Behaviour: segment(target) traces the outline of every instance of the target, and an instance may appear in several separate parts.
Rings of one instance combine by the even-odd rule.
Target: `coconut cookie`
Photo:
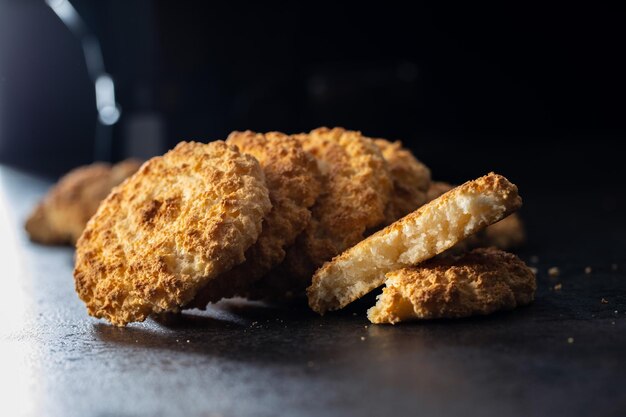
[[[198,291],[213,279],[244,260],[244,252],[255,243],[260,233],[263,219],[270,210],[271,206],[263,172],[258,162],[251,156],[243,154],[235,147],[220,141],[207,144],[184,141],[161,157],[156,157],[145,163],[137,173],[114,190],[103,202],[78,241],[74,274],[77,292],[92,316],[103,318],[117,325],[144,320],[149,314],[177,310],[194,298]]]

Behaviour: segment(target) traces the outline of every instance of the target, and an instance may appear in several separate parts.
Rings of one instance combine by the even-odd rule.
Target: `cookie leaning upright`
[[[315,157],[323,177],[322,192],[312,208],[311,222],[288,251],[280,270],[264,281],[269,287],[274,287],[279,291],[303,291],[309,284],[314,271],[325,262],[362,239],[367,229],[375,227],[385,220],[385,210],[392,191],[392,183],[387,164],[378,148],[371,139],[365,137],[359,132],[346,130],[342,128],[318,128],[308,133],[293,136],[300,141],[304,149]]]
[[[459,186],[357,244],[320,268],[313,277],[313,283],[307,290],[310,308],[319,313],[341,308],[383,284],[386,273],[404,267],[417,264],[442,252],[468,236],[501,219],[521,206],[521,199],[518,195],[517,187],[502,176],[492,173]]]
[[[529,303],[533,300],[536,289],[536,277],[532,270],[515,255],[493,248],[474,250],[459,256],[450,256],[432,259],[418,265],[393,271],[386,275],[385,287],[375,306],[368,310],[368,318],[373,323],[396,323],[409,320],[448,318],[456,318],[488,314],[500,310],[509,310]]]
[[[108,320],[117,325],[144,320],[149,314],[177,310],[192,299],[200,288],[216,277],[244,260],[244,253],[256,240],[261,231],[262,220],[271,207],[263,173],[257,161],[251,156],[240,153],[236,148],[219,141],[207,144],[183,142],[161,157],[156,157],[145,163],[137,173],[112,191],[89,222],[77,244],[76,263],[74,273],[76,289],[91,315]]]
[[[262,231],[256,243],[245,252],[246,261],[208,283],[200,292],[189,307],[193,306],[203,308],[209,302],[218,301],[222,298],[248,294],[249,285],[263,276],[284,259],[286,247],[291,245],[309,223],[311,216],[310,208],[315,202],[321,190],[320,175],[315,159],[308,153],[304,151],[299,141],[287,135],[277,132],[263,134],[248,131],[231,133],[226,142],[237,146],[242,152],[255,156],[264,171],[272,208],[263,221]]]

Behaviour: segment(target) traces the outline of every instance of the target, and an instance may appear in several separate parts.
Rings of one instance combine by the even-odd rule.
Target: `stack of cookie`
[[[519,219],[512,217],[481,231],[516,210],[521,204],[516,187],[495,173],[456,188],[431,181],[429,169],[398,142],[367,138],[354,130],[320,128],[304,134],[233,132],[227,140],[204,144],[185,141],[164,155],[147,161],[137,172],[111,191],[88,223],[77,244],[75,275],[76,290],[91,314],[119,325],[142,320],[154,313],[175,312],[187,308],[204,308],[208,303],[235,296],[278,301],[303,295],[306,287],[311,308],[321,313],[341,307],[387,282],[387,287],[368,317],[374,322],[396,322],[413,318],[431,318],[485,313],[529,302],[534,294],[534,274],[515,257],[492,248],[458,256],[470,248],[495,243],[503,247],[519,244],[524,236]],[[423,262],[444,252],[436,260]]]

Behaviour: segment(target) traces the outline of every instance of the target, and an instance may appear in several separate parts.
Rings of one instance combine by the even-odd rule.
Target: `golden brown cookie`
[[[421,162],[415,158],[411,151],[403,147],[400,141],[391,142],[384,139],[375,139],[375,143],[379,148],[388,164],[393,183],[393,192],[385,212],[386,215],[385,224],[390,224],[415,210],[427,202],[427,193],[430,187],[430,170]]]
[[[386,285],[375,306],[368,310],[368,318],[373,323],[389,323],[393,324],[403,321],[422,319],[455,318],[489,314],[499,310],[509,310],[532,302],[536,289],[536,276],[529,267],[515,255],[493,248],[473,250],[460,256],[454,256],[432,259],[416,266],[400,269],[386,274]]]
[[[25,228],[31,239],[36,242],[44,244],[74,244],[84,229],[87,222],[96,211],[100,203],[109,193],[113,187],[119,184],[138,170],[141,165],[139,161],[129,159],[112,166],[106,163],[96,163],[74,169],[61,178],[57,184],[51,188],[26,221]]]
[[[284,259],[286,247],[291,245],[308,224],[311,217],[310,208],[314,203],[321,190],[320,175],[315,159],[308,153],[304,151],[299,141],[282,133],[274,132],[261,134],[248,131],[232,133],[227,140],[227,144],[236,145],[242,152],[255,156],[264,171],[272,208],[263,221],[262,231],[256,243],[245,252],[246,261],[211,281],[199,293],[189,307],[203,308],[207,303],[238,295],[247,295],[250,284],[263,276]]]
[[[517,248],[523,245],[526,239],[524,225],[517,213],[513,213],[507,217],[491,225],[479,232],[458,243],[453,249],[455,252],[462,252],[473,248],[494,246],[503,250],[508,250]],[[438,197],[448,191],[454,188],[454,186],[444,182],[432,182],[431,186],[428,192],[428,200],[430,201]]]
[[[312,217],[308,226],[287,251],[286,259],[277,269],[258,283],[260,287],[255,293],[259,295],[278,295],[301,294],[309,284],[314,271],[326,261],[362,239],[366,230],[379,225],[385,218],[385,209],[389,201],[392,189],[391,178],[385,161],[380,151],[371,139],[365,137],[359,132],[346,130],[342,128],[318,128],[307,134],[294,135],[301,143],[304,149],[315,157],[323,175],[322,192],[312,208]]]
[[[468,236],[501,219],[521,206],[521,199],[518,195],[517,187],[502,176],[492,173],[459,186],[382,230],[372,235],[327,263],[315,273],[312,284],[307,290],[310,308],[322,315],[325,311],[339,309],[383,284],[386,273],[424,261],[446,250]]]
[[[183,141],[170,151],[145,163],[137,173],[114,190],[103,202],[78,241],[74,274],[76,289],[91,315],[108,320],[117,325],[144,320],[149,314],[177,310],[194,298],[197,292],[210,281],[244,260],[244,253],[258,238],[264,216],[270,211],[271,205],[262,169],[254,158],[221,141],[206,144]]]

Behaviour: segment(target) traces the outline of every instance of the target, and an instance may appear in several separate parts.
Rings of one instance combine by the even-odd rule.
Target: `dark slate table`
[[[489,416],[517,415],[626,416],[626,273],[624,196],[603,192],[592,198],[571,192],[549,190],[521,190],[526,202],[522,214],[529,226],[530,244],[519,254],[538,269],[539,288],[535,304],[529,307],[481,318],[385,326],[370,325],[364,312],[374,301],[372,296],[339,313],[320,318],[305,309],[272,307],[240,301],[224,302],[205,312],[194,310],[183,315],[117,328],[89,317],[73,290],[71,249],[39,246],[29,242],[22,229],[23,219],[50,183],[0,166],[0,251],[2,269],[0,343],[0,415],[104,416],[235,416],[382,415]],[[560,276],[550,279],[546,270],[557,265]]]

